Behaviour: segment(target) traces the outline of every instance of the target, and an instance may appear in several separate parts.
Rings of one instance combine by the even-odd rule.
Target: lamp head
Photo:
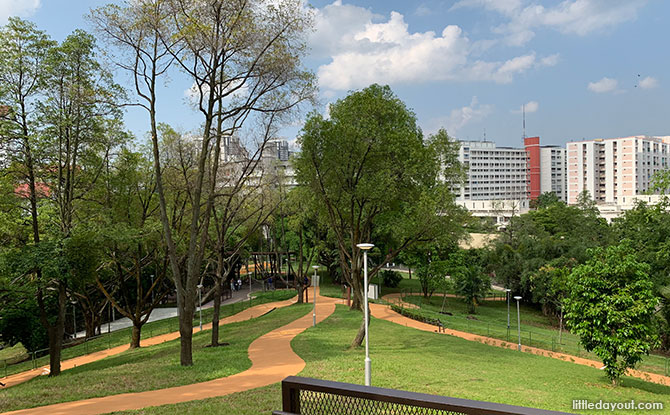
[[[319,265],[312,265],[312,267],[314,270],[318,270],[319,269]]]
[[[520,296],[515,296],[514,299],[518,301],[522,299],[522,297]]]
[[[203,287],[203,285],[202,284],[198,284],[197,287],[198,289],[202,289]]]
[[[508,293],[511,292],[511,289],[508,288],[504,290]]]
[[[370,243],[362,243],[355,245],[360,249],[366,251],[374,247],[374,244]]]

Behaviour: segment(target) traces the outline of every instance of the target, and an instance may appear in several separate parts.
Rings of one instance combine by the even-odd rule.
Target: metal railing
[[[408,415],[549,415],[566,415],[567,413],[540,409],[433,395],[376,387],[291,376],[282,380],[282,411],[275,411],[272,415],[379,415],[383,414]]]

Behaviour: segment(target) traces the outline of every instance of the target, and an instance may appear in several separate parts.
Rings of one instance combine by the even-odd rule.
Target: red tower
[[[535,199],[541,194],[540,164],[540,138],[539,137],[528,137],[524,138],[524,144],[527,157],[527,172],[528,194],[530,201]]]

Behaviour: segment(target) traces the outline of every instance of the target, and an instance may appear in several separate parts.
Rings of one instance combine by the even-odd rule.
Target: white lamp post
[[[198,284],[199,300],[199,321],[200,319],[199,326],[201,332],[202,330],[202,290],[203,286],[202,284]]]
[[[363,250],[364,256],[364,311],[365,335],[365,385],[370,387],[371,381],[371,361],[369,357],[369,349],[368,304],[368,272],[367,251],[375,245],[369,243],[356,244],[359,249]]]
[[[317,275],[317,271],[319,267],[318,265],[313,265],[312,267],[314,270],[314,275],[312,283],[313,287],[313,327],[317,326],[316,325],[316,284],[318,276]]]
[[[151,298],[152,304],[154,301],[154,291],[153,287],[154,281],[154,276],[153,274],[149,277],[151,277]]]
[[[518,327],[518,350],[521,351],[521,343],[520,324],[520,320],[519,301],[523,298],[520,296],[515,296],[514,298],[517,302],[517,307]]]

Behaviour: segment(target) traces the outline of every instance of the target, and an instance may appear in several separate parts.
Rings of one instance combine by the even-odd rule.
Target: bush
[[[403,277],[399,272],[390,270],[381,271],[382,284],[386,287],[394,288],[398,287],[399,284]]]

